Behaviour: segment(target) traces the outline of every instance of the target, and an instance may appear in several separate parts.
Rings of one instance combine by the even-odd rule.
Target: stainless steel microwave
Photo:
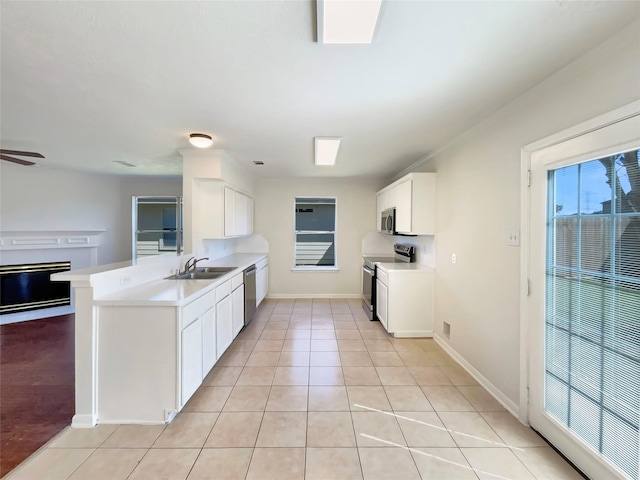
[[[380,221],[381,229],[381,233],[391,235],[396,235],[396,208],[391,208],[381,212],[381,217]]]

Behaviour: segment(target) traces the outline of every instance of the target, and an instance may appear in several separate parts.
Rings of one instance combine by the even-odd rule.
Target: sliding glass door
[[[152,197],[134,196],[132,200],[132,228],[133,232],[132,255],[134,259],[144,257],[170,253],[182,254],[183,236],[182,207],[183,203],[182,197]]]
[[[532,155],[531,228],[531,266],[532,296],[530,376],[530,423],[592,478],[625,478],[638,480],[640,381],[640,150],[640,121],[633,117],[536,152]]]

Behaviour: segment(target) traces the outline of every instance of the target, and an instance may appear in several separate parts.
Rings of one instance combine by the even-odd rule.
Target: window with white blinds
[[[298,197],[295,200],[295,240],[294,269],[334,269],[336,265],[336,198]]]
[[[555,170],[549,172],[549,188],[546,271],[545,409],[553,416],[630,478],[638,480],[640,377],[640,152],[636,150]]]

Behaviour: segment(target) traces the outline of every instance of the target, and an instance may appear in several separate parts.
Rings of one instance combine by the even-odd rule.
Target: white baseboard
[[[301,294],[269,293],[266,298],[273,299],[292,299],[299,298],[304,299],[315,298],[324,299],[328,298],[351,299],[362,299],[362,293],[352,294],[320,294],[316,293],[310,294]]]
[[[73,416],[71,426],[73,428],[91,428],[95,427],[97,423],[97,419],[94,415],[90,414],[77,414]]]
[[[130,419],[125,418],[121,419],[116,419],[102,420],[98,423],[101,425],[160,425],[164,425],[171,422],[169,421],[161,421],[143,420],[143,421],[136,419]],[[175,416],[174,414],[171,418],[172,421]]]
[[[434,336],[433,330],[421,330],[419,331],[401,331],[393,333],[394,338],[429,338]]]
[[[437,334],[434,333],[433,337],[436,342],[463,368],[482,386],[503,406],[513,415],[518,419],[520,419],[519,412],[519,406],[505,395],[485,377],[470,364],[455,350]]]

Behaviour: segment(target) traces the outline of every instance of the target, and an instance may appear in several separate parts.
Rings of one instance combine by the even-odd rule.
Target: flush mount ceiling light
[[[212,137],[208,135],[200,133],[192,133],[189,138],[189,142],[194,146],[198,148],[206,148],[210,147],[213,143]]]
[[[330,166],[335,165],[338,151],[341,143],[342,137],[315,137],[315,164],[322,166]]]
[[[372,41],[381,5],[382,0],[317,0],[317,38],[319,43],[332,44],[370,44]]]

